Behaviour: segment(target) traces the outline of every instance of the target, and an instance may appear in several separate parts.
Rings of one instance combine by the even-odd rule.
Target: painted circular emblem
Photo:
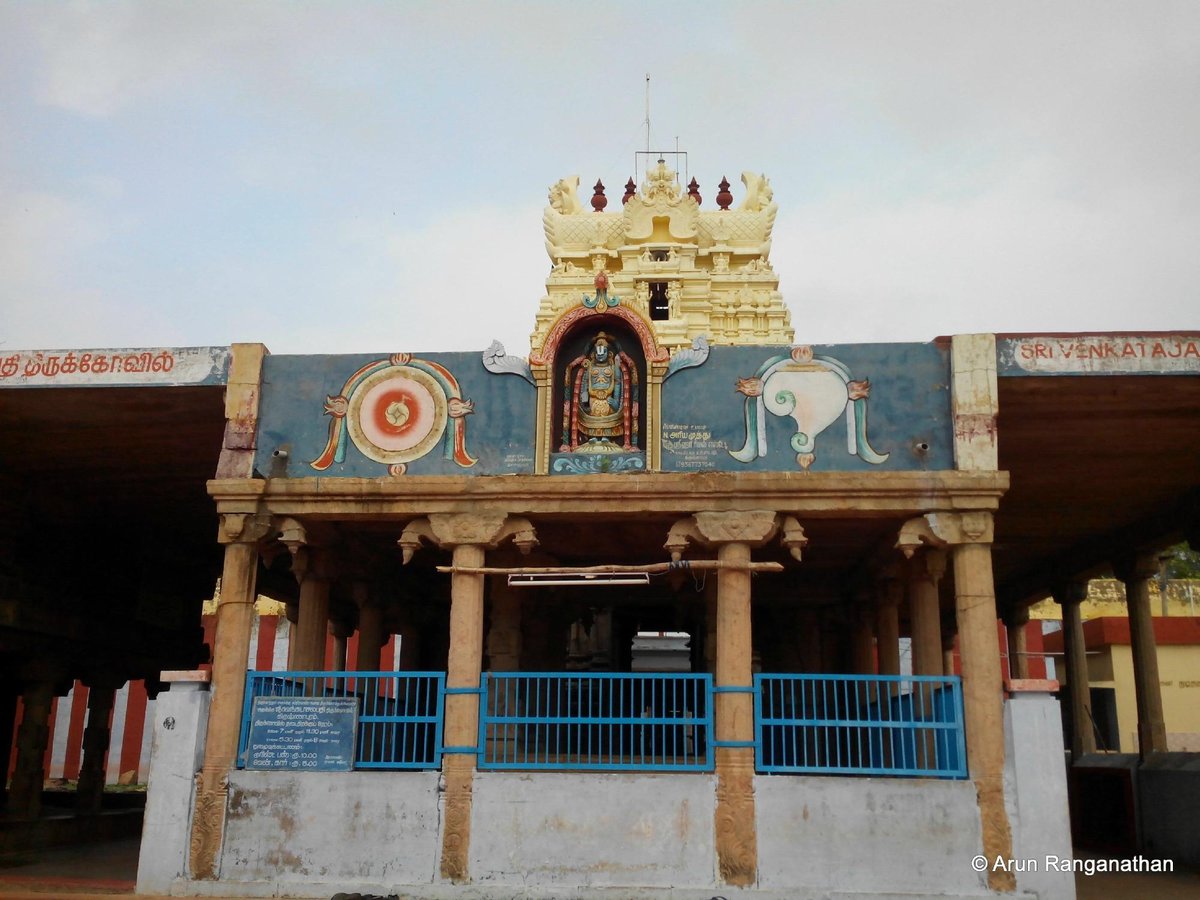
[[[388,465],[408,463],[426,454],[441,438],[447,422],[447,398],[442,388],[432,376],[420,370],[404,366],[393,366],[375,373],[358,385],[350,398],[346,423],[351,438],[358,449],[369,458]]]

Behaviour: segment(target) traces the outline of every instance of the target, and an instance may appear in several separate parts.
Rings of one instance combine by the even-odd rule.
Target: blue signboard
[[[245,764],[248,769],[283,769],[317,771],[351,771],[354,762],[358,699],[354,697],[285,697],[262,696],[254,698]]]

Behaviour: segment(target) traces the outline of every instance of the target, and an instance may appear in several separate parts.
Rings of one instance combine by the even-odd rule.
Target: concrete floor
[[[0,856],[0,900],[111,900],[115,896],[133,896],[140,840],[131,838],[114,841],[11,855],[7,857]],[[1116,874],[1076,875],[1077,900],[1113,900],[1117,898],[1168,900],[1195,900],[1200,897],[1200,873],[1178,871],[1172,874]],[[167,900],[140,894],[137,900]]]

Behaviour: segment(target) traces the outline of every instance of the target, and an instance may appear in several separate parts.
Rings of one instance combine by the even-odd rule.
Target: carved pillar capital
[[[1007,628],[1021,628],[1029,622],[1030,618],[1028,605],[1019,604],[1015,604],[1005,608],[1002,618]]]
[[[936,586],[944,575],[947,567],[947,553],[943,550],[928,547],[921,552],[913,556],[908,564],[909,581],[918,581],[927,580]]]
[[[679,560],[689,545],[693,543],[703,546],[718,546],[731,543],[740,543],[752,547],[763,546],[778,534],[782,543],[796,560],[800,560],[802,549],[809,542],[800,523],[793,516],[781,516],[771,510],[737,510],[724,512],[701,512],[680,520],[671,528],[665,546],[673,560]]]
[[[356,629],[356,624],[351,617],[344,616],[330,616],[328,627],[329,632],[333,637],[344,640],[354,633]]]
[[[994,525],[992,512],[983,510],[960,512],[932,512],[909,520],[901,527],[896,545],[909,559],[922,545],[943,549],[948,546],[972,543],[992,543],[994,534]]]
[[[535,529],[529,519],[500,512],[435,514],[412,521],[406,526],[397,542],[402,549],[403,561],[406,565],[423,541],[445,549],[461,546],[478,546],[484,548],[494,548],[510,537],[522,553],[528,553],[538,545]]]
[[[1078,605],[1088,597],[1088,584],[1087,580],[1063,582],[1052,589],[1052,599],[1061,606]]]
[[[1113,571],[1118,580],[1127,583],[1134,581],[1146,580],[1157,576],[1160,568],[1160,558],[1158,552],[1139,552],[1125,555],[1114,559],[1112,563]]]
[[[741,510],[724,512],[701,512],[693,516],[697,530],[709,544],[715,544],[737,542],[759,547],[776,534],[778,527],[777,514],[772,510]]]

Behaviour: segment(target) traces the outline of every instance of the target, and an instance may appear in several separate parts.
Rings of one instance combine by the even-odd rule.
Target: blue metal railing
[[[963,778],[967,776],[960,677],[955,676],[765,675],[755,675],[756,770],[769,773],[828,773]]]
[[[489,769],[544,769],[673,771],[707,771],[713,769],[712,730],[712,676],[707,674],[609,673],[558,673],[488,673],[484,676],[480,710],[478,766]]]
[[[431,672],[249,671],[247,677],[239,752],[239,767],[244,765],[253,701],[258,696],[311,697],[355,697],[358,701],[354,769],[435,769],[441,766],[445,673]]]
[[[709,673],[552,673],[486,673],[477,692],[480,696],[479,739],[475,751],[480,769],[712,771],[715,741],[713,718],[715,690]],[[802,674],[754,676],[754,701],[756,770],[765,773],[821,773],[966,778],[961,679],[949,677]],[[437,769],[443,759],[444,672],[254,672],[248,672],[238,764],[243,766],[255,696],[353,697],[358,699],[355,769]]]

